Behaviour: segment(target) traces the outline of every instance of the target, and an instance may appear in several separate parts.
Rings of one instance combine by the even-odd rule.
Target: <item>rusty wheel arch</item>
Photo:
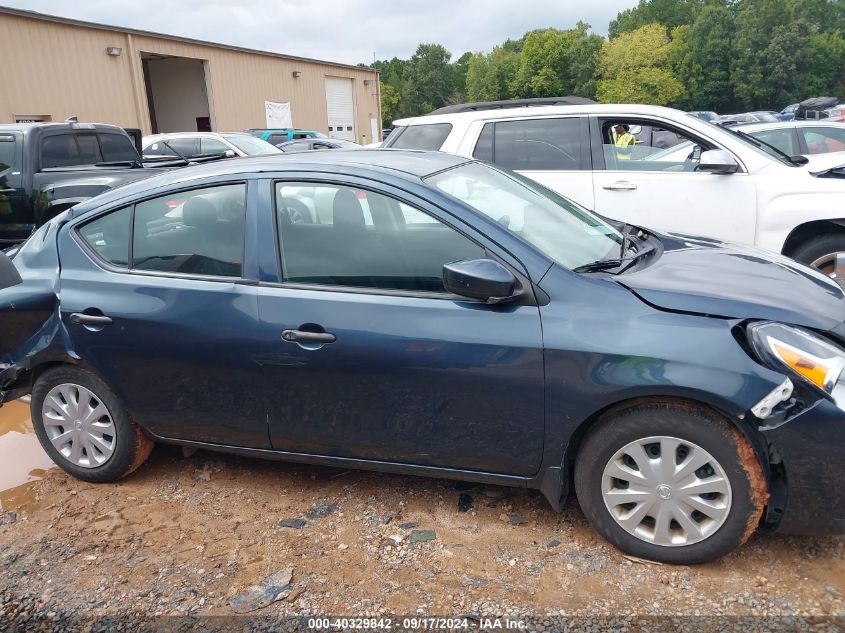
[[[743,543],[758,527],[769,499],[770,479],[771,478],[768,444],[762,434],[758,431],[745,419],[741,420],[703,401],[675,396],[646,396],[632,398],[611,404],[596,412],[582,423],[571,436],[564,454],[564,480],[562,489],[565,496],[573,489],[574,463],[582,442],[594,426],[607,416],[617,412],[646,405],[685,408],[713,416],[725,422],[735,434],[738,456],[752,484],[752,495],[757,511],[751,518],[746,532],[743,537]]]

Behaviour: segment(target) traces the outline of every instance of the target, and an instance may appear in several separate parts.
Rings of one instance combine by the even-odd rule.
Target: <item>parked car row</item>
[[[88,482],[112,482],[140,467],[156,442],[272,458],[538,488],[558,511],[573,490],[588,520],[607,540],[632,555],[671,563],[698,563],[719,557],[745,542],[758,527],[789,533],[845,532],[845,479],[841,467],[845,422],[845,293],[845,238],[843,157],[835,153],[807,157],[787,153],[743,130],[717,126],[683,112],[652,106],[582,104],[522,106],[515,102],[396,121],[385,150],[272,152],[162,173],[103,193],[63,210],[13,253],[0,256],[0,403],[30,394],[35,432],[47,453],[65,471]],[[326,140],[312,137],[282,142],[309,147]]]
[[[580,106],[547,106],[431,115],[398,121],[386,147],[438,150],[481,159],[512,169],[609,218],[672,232],[701,236],[761,247],[813,265],[840,282],[845,276],[845,180],[845,156],[833,154],[799,157],[784,153],[746,133],[711,124],[677,110],[653,106],[588,104]],[[665,149],[642,142],[622,152],[615,144],[614,129],[619,125],[667,131],[681,141]]]
[[[789,533],[841,531],[845,525],[842,468],[845,299],[839,286],[808,268],[754,249],[609,222],[532,181],[474,159],[441,153],[360,150],[246,158],[193,168],[189,180],[176,171],[121,187],[67,210],[28,240],[12,259],[0,257],[0,402],[31,393],[34,430],[46,451],[61,468],[84,481],[111,482],[143,464],[155,441],[264,457],[539,488],[557,510],[573,489],[589,521],[609,542],[634,555],[675,564],[708,561],[742,544],[759,525]],[[313,210],[309,221],[294,220],[300,207]]]

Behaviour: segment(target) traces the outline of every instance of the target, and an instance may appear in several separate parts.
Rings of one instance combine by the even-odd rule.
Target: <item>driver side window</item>
[[[641,121],[607,120],[602,122],[601,128],[603,153],[607,171],[649,171],[672,172],[695,172],[701,150],[710,149],[693,137],[659,125]]]

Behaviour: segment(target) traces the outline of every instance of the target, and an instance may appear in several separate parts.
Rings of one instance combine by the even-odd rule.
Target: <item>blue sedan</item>
[[[845,524],[842,448],[845,443],[845,300],[837,284],[806,267],[753,249],[611,223],[530,181],[484,163],[439,153],[365,150],[254,158],[193,167],[148,178],[75,206],[38,230],[12,258],[0,254],[0,402],[30,394],[35,431],[48,454],[64,471],[89,482],[112,482],[139,468],[157,442],[264,457],[538,488],[558,511],[572,491],[594,527],[613,544],[637,556],[674,563],[711,561],[740,545],[759,527],[793,533],[842,531]]]

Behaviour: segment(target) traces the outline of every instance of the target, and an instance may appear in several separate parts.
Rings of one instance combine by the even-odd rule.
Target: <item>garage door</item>
[[[325,84],[328,119],[329,137],[355,141],[353,96],[352,79],[326,77]]]

